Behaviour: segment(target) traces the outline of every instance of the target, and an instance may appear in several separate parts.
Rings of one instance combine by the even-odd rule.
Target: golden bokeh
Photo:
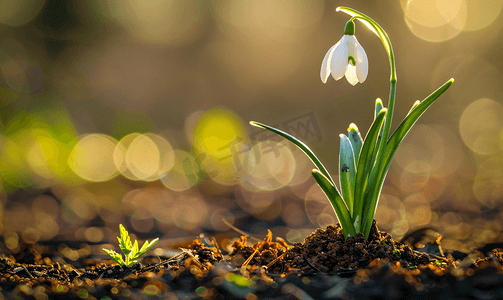
[[[466,107],[459,121],[459,129],[464,142],[472,151],[478,154],[486,155],[493,154],[500,150],[500,142],[498,138],[503,130],[503,106],[499,103],[493,100],[484,98],[475,101]]]
[[[406,0],[400,0],[404,14],[405,22],[413,34],[422,39],[432,42],[442,42],[453,38],[462,32],[466,22],[467,14],[467,10],[465,0],[446,1],[442,0],[416,0],[412,1]]]
[[[90,134],[81,138],[77,144],[74,147],[68,159],[68,165],[75,173],[83,179],[94,182],[108,181],[114,177],[119,173],[114,163],[113,155],[118,142],[111,137],[103,134]]]
[[[241,180],[243,168],[240,154],[247,152],[249,149],[247,143],[247,135],[243,123],[240,118],[230,111],[225,109],[214,109],[206,112],[197,122],[194,128],[192,142],[197,161],[209,177],[213,180],[221,184],[227,185],[236,184]]]
[[[292,179],[295,173],[296,167],[296,161],[292,154],[290,145],[285,146],[284,142],[279,143],[270,139],[269,141],[260,142],[251,148],[245,157],[244,168],[246,175],[242,180],[241,185],[246,188],[259,191],[262,190],[270,191],[279,189],[287,185]]]
[[[171,190],[176,191],[183,191],[187,190],[191,188],[200,182],[203,178],[203,172],[200,168],[198,163],[193,155],[185,151],[179,150],[174,150],[175,161],[174,166],[167,172],[161,175],[160,179],[165,186]]]
[[[338,221],[335,217],[334,211],[325,195],[321,189],[317,184],[313,184],[309,189],[305,197],[304,204],[304,208],[307,216],[309,220],[313,225],[320,226],[319,223],[327,220],[327,215],[333,214],[335,220]]]
[[[404,19],[411,32],[418,37],[424,40],[432,42],[443,42],[455,37],[464,31],[477,31],[485,28],[495,21],[500,12],[503,5],[503,1],[499,0],[495,1],[471,0],[453,0],[449,1],[441,0],[400,0],[401,5],[404,13]]]
[[[400,3],[405,14],[410,20],[420,25],[427,27],[438,27],[446,24],[454,20],[461,12],[465,5],[465,0],[459,0],[447,1],[441,0],[400,0]]]
[[[468,12],[467,17],[466,23],[463,29],[467,31],[474,31],[483,29],[489,26],[494,22],[501,12],[503,5],[503,0],[493,0],[489,1],[479,0],[465,0],[467,12]]]
[[[119,223],[138,236],[158,235],[172,245],[203,232],[239,236],[229,224],[262,239],[268,228],[291,243],[300,242],[315,229],[338,221],[330,203],[311,175],[313,163],[303,152],[287,141],[246,123],[254,119],[282,130],[304,141],[319,157],[338,184],[338,132],[343,132],[352,121],[362,125],[363,134],[373,121],[373,104],[367,100],[388,95],[388,62],[380,40],[356,21],[356,33],[369,58],[369,76],[364,84],[353,87],[342,81],[320,82],[319,69],[325,52],[340,39],[349,16],[335,11],[336,4],[323,1],[187,1],[95,0],[71,2],[23,0],[6,2],[0,13],[1,36],[0,46],[0,214],[1,250],[19,253],[26,243],[68,239],[82,241],[80,249],[60,244],[61,260],[76,260],[102,253],[103,242],[114,248]],[[397,239],[420,227],[433,227],[443,235],[442,247],[470,251],[484,243],[501,241],[503,182],[503,122],[501,38],[503,0],[404,0],[387,4],[362,1],[355,8],[374,18],[383,26],[392,41],[399,78],[392,132],[416,99],[422,99],[451,77],[457,81],[425,112],[404,139],[389,169],[375,217],[380,227]]]
[[[131,143],[126,151],[125,160],[126,164],[135,177],[141,180],[154,177],[154,176],[159,168],[160,162],[160,152],[155,143],[148,137],[144,135],[138,135]]]

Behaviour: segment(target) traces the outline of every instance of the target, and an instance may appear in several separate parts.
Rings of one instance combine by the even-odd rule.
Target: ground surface
[[[418,299],[497,299],[503,296],[503,258],[500,252],[484,247],[485,252],[463,253],[455,251],[443,252],[436,240],[429,243],[419,251],[413,249],[415,237],[411,234],[407,239],[409,245],[393,240],[389,234],[379,231],[375,223],[368,239],[360,235],[345,240],[338,224],[324,229],[318,229],[301,243],[290,245],[278,237],[274,241],[270,232],[263,241],[251,244],[244,235],[232,245],[233,252],[224,253],[215,242],[204,239],[199,239],[182,248],[178,255],[163,258],[151,257],[132,267],[124,268],[107,261],[88,261],[84,269],[65,264],[53,263],[50,256],[41,257],[34,245],[28,246],[15,257],[5,255],[0,260],[0,284],[2,297],[10,299],[146,299],[155,295],[170,299],[332,299],[399,299],[411,297]]]

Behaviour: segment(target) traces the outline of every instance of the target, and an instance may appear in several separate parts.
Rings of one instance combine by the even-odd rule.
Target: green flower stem
[[[375,165],[371,173],[370,184],[366,186],[369,188],[363,194],[363,199],[356,199],[359,201],[363,201],[363,210],[355,213],[361,213],[362,228],[365,233],[365,237],[368,238],[369,226],[372,224],[374,213],[367,208],[374,206],[374,200],[377,204],[379,197],[374,197],[375,193],[379,195],[382,185],[378,187],[377,182],[379,172],[377,171],[383,168],[384,151],[386,147],[391,126],[395,103],[396,87],[397,80],[394,54],[391,42],[387,34],[378,23],[366,15],[353,9],[345,7],[338,7],[335,11],[342,11],[352,16],[351,20],[358,19],[373,31],[381,40],[389,58],[390,68],[390,91],[388,105],[388,111],[385,117],[385,121],[384,128],[381,139]]]
[[[396,70],[395,66],[394,55],[391,43],[389,37],[379,24],[372,19],[366,15],[358,11],[351,8],[340,6],[342,7],[335,8],[337,12],[341,11],[352,16],[351,20],[355,19],[359,19],[363,23],[377,35],[382,42],[385,49],[387,53],[389,60],[391,72],[391,76],[390,81],[396,81],[397,77],[396,76]]]

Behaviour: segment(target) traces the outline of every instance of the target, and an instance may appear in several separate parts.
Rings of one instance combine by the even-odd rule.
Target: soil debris
[[[47,253],[40,254],[36,245],[28,246],[15,257],[3,255],[0,259],[0,293],[3,298],[42,299],[50,298],[79,299],[148,299],[152,296],[168,298],[247,299],[371,299],[379,298],[396,299],[417,296],[423,298],[433,296],[440,299],[462,298],[467,294],[473,299],[488,299],[503,292],[503,255],[495,249],[487,257],[480,251],[464,255],[462,259],[440,256],[440,238],[431,241],[427,252],[420,252],[403,243],[393,240],[390,234],[378,230],[375,221],[368,240],[361,234],[345,240],[339,224],[316,230],[301,243],[290,245],[280,238],[273,239],[272,231],[268,231],[264,240],[250,245],[246,236],[242,236],[232,244],[230,253],[221,250],[216,242],[202,237],[180,248],[181,253],[168,257],[146,257],[141,264],[125,267],[114,264],[112,260],[83,260],[89,263],[81,269],[69,264],[53,262]],[[59,257],[57,252],[50,257]]]
[[[230,255],[232,262],[239,266],[245,266],[266,267],[269,273],[286,273],[296,270],[306,273],[317,272],[331,274],[341,271],[355,270],[367,266],[374,261],[386,260],[388,262],[398,262],[405,267],[423,265],[440,261],[445,265],[453,263],[446,258],[422,252],[415,251],[405,244],[393,240],[390,234],[378,230],[374,220],[368,240],[360,233],[345,240],[340,224],[330,225],[325,229],[318,229],[301,243],[297,243],[289,247],[283,240],[272,242],[272,234],[270,230],[265,240],[247,247],[247,240],[244,235],[232,245],[233,251]]]

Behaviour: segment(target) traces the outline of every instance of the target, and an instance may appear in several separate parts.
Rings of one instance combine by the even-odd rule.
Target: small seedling
[[[157,238],[148,243],[148,239],[141,248],[142,249],[138,249],[138,242],[136,239],[133,246],[128,233],[121,223],[120,226],[120,237],[117,238],[121,249],[124,254],[125,260],[123,259],[122,255],[112,250],[102,248],[111,258],[121,266],[125,266],[129,267],[136,263],[137,263],[137,259],[149,250],[158,242],[159,238]]]
[[[374,109],[374,121],[365,138],[363,139],[355,123],[350,124],[347,135],[341,134],[339,165],[340,192],[336,184],[324,166],[307,145],[287,133],[267,125],[251,121],[251,125],[269,130],[291,141],[303,151],[312,161],[317,168],[312,171],[312,175],[324,192],[332,205],[346,237],[353,237],[358,233],[363,233],[368,239],[382,187],[393,157],[403,139],[418,119],[432,104],[438,97],[450,87],[454,80],[450,80],[423,100],[414,102],[409,112],[394,133],[390,134],[391,122],[394,110],[397,78],[393,49],[388,35],[379,24],[369,17],[353,9],[345,7],[339,7],[336,11],[341,11],[351,16],[344,29],[344,35],[339,42],[332,46],[323,59],[320,75],[321,80],[325,83],[331,74],[337,81],[345,76],[349,83],[353,86],[366,80],[368,73],[368,61],[366,53],[355,37],[355,27],[354,20],[360,21],[376,34],[382,42],[388,57],[391,71],[389,100],[387,109],[383,106],[383,102],[377,97]]]

